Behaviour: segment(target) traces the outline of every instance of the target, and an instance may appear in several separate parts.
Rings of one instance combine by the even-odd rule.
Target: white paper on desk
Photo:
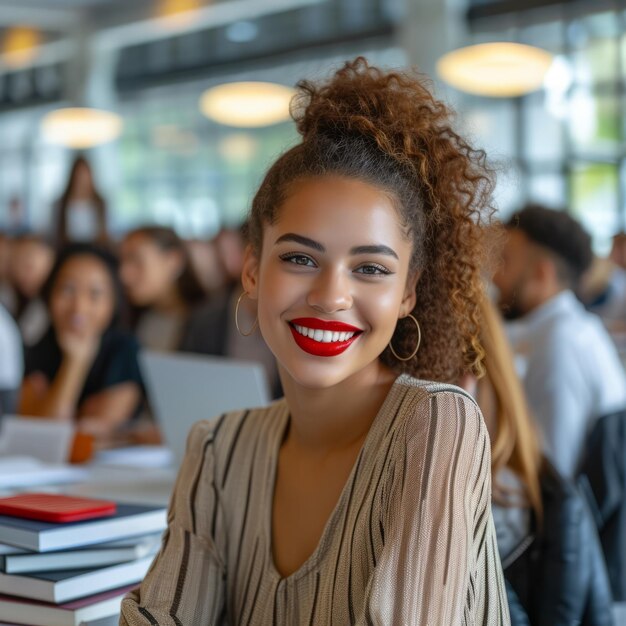
[[[0,456],[12,456],[31,457],[46,463],[59,464],[68,462],[75,429],[72,424],[37,418],[6,416],[2,418],[0,434]]]
[[[147,468],[162,468],[171,467],[174,462],[174,456],[171,450],[165,446],[157,445],[138,445],[98,451],[95,456],[94,464]]]
[[[31,457],[4,456],[0,458],[0,488],[7,489],[76,482],[83,480],[88,474],[87,470],[66,464],[47,464]]]

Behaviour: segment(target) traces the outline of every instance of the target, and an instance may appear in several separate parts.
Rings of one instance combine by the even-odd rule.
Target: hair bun
[[[383,151],[399,160],[405,160],[418,150],[414,138],[418,136],[421,128],[432,128],[437,118],[441,117],[443,105],[434,100],[423,79],[399,72],[386,73],[370,65],[364,57],[359,57],[346,63],[328,81],[317,84],[307,80],[301,81],[296,85],[299,91],[292,104],[292,115],[298,131],[305,142],[319,136],[329,136],[336,139],[342,136],[360,136],[374,140]]]

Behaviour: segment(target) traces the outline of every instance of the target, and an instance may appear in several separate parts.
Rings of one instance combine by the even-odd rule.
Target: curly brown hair
[[[247,227],[247,234],[254,249],[260,253],[263,224],[272,224],[293,183],[308,178],[337,175],[358,179],[382,189],[391,197],[401,217],[406,234],[413,242],[411,269],[421,271],[416,287],[417,301],[413,314],[419,321],[422,332],[422,344],[416,356],[408,362],[398,362],[387,348],[379,358],[394,370],[407,372],[416,377],[453,382],[469,371],[482,375],[483,352],[480,341],[480,296],[483,290],[481,271],[485,259],[484,224],[494,213],[490,203],[493,186],[492,171],[487,167],[485,152],[474,149],[453,130],[451,110],[431,94],[426,79],[411,72],[384,72],[359,57],[347,63],[326,83],[316,85],[306,80],[298,83],[299,93],[292,104],[292,115],[303,141],[282,155],[268,171],[253,201]],[[410,354],[415,346],[415,326],[409,322],[399,322],[391,340],[397,353]]]

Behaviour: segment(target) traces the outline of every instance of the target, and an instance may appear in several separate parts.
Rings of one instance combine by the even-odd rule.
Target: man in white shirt
[[[507,225],[507,238],[503,252],[502,265],[493,280],[499,291],[499,305],[506,318],[517,321],[510,333],[514,349],[525,356],[524,384],[529,405],[536,419],[543,441],[545,453],[563,476],[575,477],[583,456],[586,437],[597,418],[626,406],[626,375],[613,342],[598,317],[586,311],[574,294],[581,276],[592,261],[590,238],[576,221],[565,213],[534,205],[527,207],[513,216]]]
[[[14,410],[16,397],[21,384],[23,372],[23,351],[21,337],[16,323],[6,309],[0,304],[0,415]]]

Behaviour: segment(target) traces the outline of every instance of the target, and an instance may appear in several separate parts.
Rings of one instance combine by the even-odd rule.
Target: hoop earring
[[[247,333],[242,331],[239,325],[238,317],[239,309],[241,301],[244,296],[248,295],[246,291],[243,291],[239,297],[236,304],[235,315],[235,322],[237,330],[241,336],[247,337],[253,334],[256,329],[258,325],[258,316],[257,316],[253,325],[251,329]]]
[[[411,314],[407,315],[415,324],[417,328],[417,344],[410,356],[406,357],[400,357],[396,352],[390,340],[389,344],[388,344],[391,351],[395,358],[402,362],[408,361],[415,357],[419,349],[421,342],[421,330],[417,319]]]

